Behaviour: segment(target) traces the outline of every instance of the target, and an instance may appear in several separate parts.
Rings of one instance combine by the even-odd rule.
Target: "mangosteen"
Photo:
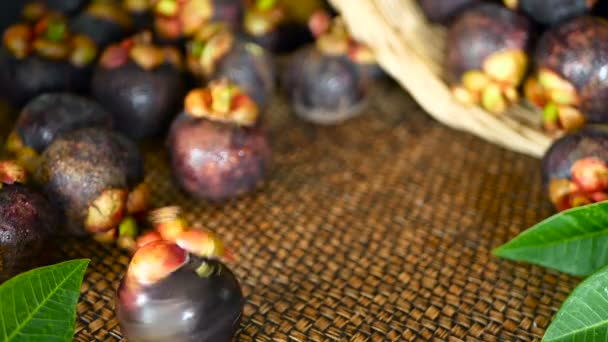
[[[158,341],[218,341],[231,341],[239,325],[244,300],[240,285],[236,277],[222,261],[226,254],[222,244],[214,234],[197,229],[187,229],[182,220],[177,218],[165,223],[173,226],[173,235],[168,238],[163,236],[140,245],[133,256],[126,273],[119,286],[116,298],[117,314],[122,333],[131,341],[137,342]]]
[[[0,51],[0,95],[12,104],[18,107],[32,98],[43,93],[61,91],[70,91],[77,92],[84,91],[88,87],[91,71],[90,66],[96,58],[97,52],[96,44],[86,36],[70,33],[67,29],[67,24],[64,17],[52,13],[46,15],[34,24],[17,24],[10,27],[4,32],[3,45]]]
[[[496,4],[489,3],[476,6],[466,10],[449,26],[445,65],[452,91],[456,99],[465,104],[477,104],[492,113],[503,113],[509,105],[519,101],[518,89],[526,72],[529,60],[528,51],[532,38],[532,24],[526,17]]]
[[[143,159],[136,145],[119,133],[98,127],[76,130],[56,138],[41,155],[39,167],[36,173],[36,179],[43,191],[51,201],[63,214],[64,224],[69,234],[80,236],[90,233],[100,242],[112,242],[126,234],[132,239],[135,233],[131,223],[122,221],[128,215],[133,215],[146,209],[147,201],[147,189],[143,183]],[[118,236],[119,224],[121,236]]]
[[[131,33],[133,24],[131,18],[126,10],[112,0],[93,0],[91,4],[82,12],[70,21],[70,28],[73,32],[89,36],[101,49],[112,43],[124,38]]]
[[[95,71],[92,83],[92,92],[97,101],[105,106],[114,116],[115,127],[131,138],[137,140],[159,136],[164,131],[181,104],[184,92],[184,84],[181,76],[182,60],[181,54],[176,48],[167,46],[163,47],[152,45],[150,33],[144,33],[120,43],[112,45],[105,50]]]
[[[366,46],[355,41],[350,37],[340,17],[332,19],[326,13],[317,13],[311,17],[310,28],[317,38],[315,46],[307,47],[297,52],[291,59],[283,76],[283,87],[290,98],[295,112],[300,118],[314,123],[327,125],[340,123],[359,114],[364,106],[372,77],[371,69],[373,62],[373,55]],[[371,63],[363,63],[364,59]]]
[[[268,138],[261,127],[257,104],[237,86],[225,80],[211,82],[207,88],[192,90],[185,99],[185,111],[176,118],[171,127],[168,142],[171,164],[175,178],[183,189],[198,198],[216,201],[223,201],[253,191],[263,179],[269,167],[271,156],[271,150]]]
[[[211,24],[203,27],[187,45],[187,63],[190,70],[195,76],[205,81],[217,80],[225,78],[235,83],[257,102],[258,106],[263,107],[268,104],[274,92],[276,75],[274,62],[272,56],[262,47],[240,36],[236,36],[222,24]]]
[[[512,9],[518,9],[539,23],[546,25],[554,25],[564,21],[570,19],[583,15],[591,11],[597,0],[504,0],[505,5]]]
[[[318,48],[323,52],[331,54],[339,53],[342,49],[346,55],[357,67],[361,76],[368,82],[383,79],[385,74],[378,64],[372,51],[367,45],[356,40],[347,31],[346,26],[341,17],[332,16],[328,11],[322,10],[318,10],[312,14],[309,19],[308,26],[310,31],[315,38]]]
[[[244,2],[241,0],[158,0],[154,7],[154,21],[155,31],[162,40],[169,41],[176,41],[193,36],[201,27],[211,22],[222,22],[235,32],[240,32],[244,9]]]
[[[293,23],[288,23],[283,5],[284,4],[274,0],[269,1],[265,0],[256,0],[245,12],[244,23],[243,27],[246,34],[250,37],[252,41],[266,49],[273,52],[287,52],[293,50],[307,42],[312,41],[312,35],[305,25],[300,25]]]
[[[8,151],[16,156],[18,160],[24,164],[29,171],[33,171],[36,157],[45,150],[52,141],[58,137],[74,130],[87,127],[103,127],[110,128],[112,124],[111,116],[99,105],[93,101],[80,96],[68,93],[51,93],[40,95],[28,102],[19,115],[13,131],[9,136],[6,147]]]
[[[150,30],[153,28],[154,16],[152,12],[152,4],[150,0],[122,0],[122,6],[128,13],[132,20],[135,33],[136,32],[140,32],[146,30]]]
[[[549,197],[555,208],[559,211],[595,202],[608,200],[608,132],[598,128],[588,127],[578,132],[566,135],[555,141],[543,158],[542,163],[543,180],[548,192]]]
[[[5,161],[0,163],[0,213],[0,283],[17,274],[39,265],[38,257],[42,250],[49,247],[49,240],[54,237],[57,232],[57,215],[55,210],[42,195],[21,184],[25,181],[25,170],[13,162]]]
[[[481,2],[478,0],[417,0],[418,4],[429,21],[441,24],[447,24],[461,12],[468,7]]]
[[[547,30],[541,37],[535,51],[534,60],[537,71],[526,83],[526,97],[533,103],[544,109],[543,120],[545,128],[549,131],[575,131],[586,123],[608,123],[608,79],[606,75],[608,68],[608,23],[602,19],[588,16],[583,16]]]

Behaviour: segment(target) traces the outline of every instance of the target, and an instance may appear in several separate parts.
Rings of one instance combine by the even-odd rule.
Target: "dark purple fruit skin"
[[[266,135],[260,127],[245,128],[230,124],[194,118],[184,113],[179,115],[172,125],[169,135],[168,143],[171,163],[174,175],[178,183],[183,189],[197,198],[215,201],[224,201],[254,190],[264,177],[271,161],[271,148]]]
[[[123,279],[119,287],[116,300],[117,314],[122,332],[130,341],[137,342],[168,341],[191,342],[209,341],[218,342],[231,341],[239,325],[244,299],[238,280],[227,266],[217,261],[206,261],[217,270],[210,277],[200,277],[194,272],[202,260],[194,257],[190,262],[164,280],[150,286],[130,288]],[[136,297],[146,298],[141,304],[137,304]],[[181,319],[188,313],[193,315],[185,319]]]
[[[468,9],[455,19],[449,27],[447,42],[446,65],[449,81],[453,83],[459,83],[463,73],[470,70],[480,70],[486,58],[497,52],[509,50],[520,50],[527,51],[531,42],[532,34],[532,23],[524,16],[509,10],[499,5],[489,3],[476,6]]]
[[[284,80],[284,87],[295,106],[310,111],[319,111],[334,112],[338,115],[342,115],[344,110],[348,110],[359,105],[364,101],[367,91],[367,78],[360,73],[360,68],[345,55],[331,56],[320,53],[316,48],[310,47],[298,52],[289,63]]]
[[[221,21],[227,24],[230,29],[234,32],[240,32],[242,28],[243,19],[244,15],[244,1],[240,0],[213,0],[211,1],[213,9],[212,21]]]
[[[83,226],[89,204],[104,191],[112,188],[131,189],[143,181],[143,160],[138,148],[134,143],[116,132],[96,127],[82,129],[74,131],[55,139],[43,153],[35,178],[49,199],[64,215],[67,232],[74,235],[86,235]]]
[[[133,22],[134,32],[140,32],[146,30],[152,30],[154,23],[154,17],[151,11],[146,10],[144,11],[133,11],[129,13]]]
[[[608,121],[608,79],[604,73],[608,65],[608,23],[602,19],[586,16],[577,18],[546,31],[539,40],[535,53],[535,64],[540,68],[545,68],[551,70],[570,82],[577,90],[580,102],[579,108],[585,115],[590,123],[604,123]]]
[[[274,30],[262,36],[256,36],[250,35],[250,39],[267,50],[276,53],[287,53],[292,52],[305,45],[314,41],[314,38],[307,26],[294,23],[286,23],[279,26]]]
[[[55,210],[42,195],[22,185],[4,185],[0,191],[0,283],[17,274],[37,265],[38,256],[44,248],[50,248],[49,239],[53,237],[57,231],[57,216]]]
[[[20,107],[28,101],[36,96],[44,93],[64,91],[75,92],[83,92],[88,88],[91,72],[91,68],[79,68],[66,61],[52,61],[36,56],[31,56],[21,60],[17,59],[10,54],[5,48],[0,48],[0,97],[6,100],[16,107]]]
[[[468,7],[479,2],[479,0],[418,0],[418,3],[426,17],[432,22],[443,24],[447,23],[456,16],[463,10]]]
[[[71,131],[87,127],[101,127],[112,128],[112,116],[95,102],[86,98],[68,93],[50,93],[38,96],[30,101],[22,110],[15,126],[15,131],[25,145],[40,153],[56,138]]]
[[[47,6],[50,10],[60,12],[69,15],[75,14],[85,7],[89,2],[89,0],[47,0],[43,1]]]
[[[568,19],[574,18],[589,12],[593,6],[593,3],[588,0],[519,0],[519,8],[525,13],[533,19],[538,22],[545,25],[553,25]]]
[[[594,157],[608,162],[608,131],[589,127],[576,133],[567,135],[555,141],[550,148],[545,154],[542,160],[542,174],[545,185],[552,179],[571,179],[571,168],[574,163],[579,160],[588,157]]]
[[[155,69],[146,71],[130,61],[121,67],[110,69],[98,67],[94,74],[92,84],[92,92],[96,100],[106,108],[114,117],[115,127],[129,137],[135,140],[155,137],[163,133],[180,106],[183,99],[184,85],[180,72],[172,66],[165,64]]]
[[[113,21],[106,19],[90,15],[85,12],[83,12],[71,20],[70,25],[70,31],[76,34],[82,34],[87,36],[95,42],[99,49],[102,49],[110,44],[121,40],[131,33],[130,30]]]
[[[241,87],[241,89],[253,99],[259,107],[263,107],[267,105],[272,97],[275,89],[276,77],[275,65],[272,56],[261,47],[245,40],[241,38],[236,38],[230,51],[219,60],[213,73],[208,80],[214,80],[226,78]]]

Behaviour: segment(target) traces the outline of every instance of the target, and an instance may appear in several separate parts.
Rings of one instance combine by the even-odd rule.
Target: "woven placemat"
[[[538,160],[501,149],[472,136],[445,128],[425,115],[409,96],[392,83],[377,88],[367,111],[362,116],[338,127],[316,127],[294,119],[281,99],[274,103],[267,117],[275,148],[275,164],[266,184],[258,193],[219,206],[193,200],[173,186],[164,151],[146,153],[148,181],[154,189],[154,205],[183,205],[189,220],[219,233],[238,255],[238,263],[231,265],[241,281],[247,301],[237,341],[368,341],[459,340],[484,341],[539,340],[556,310],[579,280],[545,269],[494,259],[489,251],[551,213],[541,188]],[[92,257],[81,294],[76,341],[118,341],[122,339],[113,308],[114,292],[128,262],[128,255],[90,241],[64,243],[64,257]]]

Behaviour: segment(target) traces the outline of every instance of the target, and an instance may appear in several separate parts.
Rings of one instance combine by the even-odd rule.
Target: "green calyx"
[[[195,271],[199,277],[204,278],[210,277],[210,276],[214,274],[215,270],[215,268],[207,262],[203,261],[200,265]]]
[[[51,21],[49,22],[45,32],[45,38],[49,40],[54,42],[58,42],[62,41],[65,37],[67,32],[67,26],[64,22],[56,20],[58,21]]]
[[[205,50],[206,44],[206,43],[198,41],[193,41],[190,45],[190,52],[194,57],[198,58],[202,55],[204,50]]]
[[[127,237],[134,238],[138,235],[138,230],[137,223],[133,217],[129,216],[122,220],[119,225],[118,228],[119,233],[119,237]]]
[[[546,123],[557,123],[559,119],[559,110],[556,104],[551,102],[544,107],[543,112],[543,121]]]
[[[271,9],[276,6],[277,1],[275,0],[257,0],[255,5],[256,9],[262,11],[266,11]]]

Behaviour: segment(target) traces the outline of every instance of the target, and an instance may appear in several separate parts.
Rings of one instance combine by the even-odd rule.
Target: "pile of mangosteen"
[[[4,31],[0,56],[0,97],[15,109],[14,125],[3,145],[0,164],[0,282],[35,265],[43,248],[59,238],[92,239],[98,243],[111,244],[133,255],[117,293],[116,305],[122,331],[132,341],[172,340],[189,341],[230,341],[239,323],[244,300],[239,282],[227,265],[234,260],[214,232],[187,224],[179,207],[171,206],[153,210],[153,189],[147,182],[141,145],[168,150],[166,162],[173,171],[175,186],[197,199],[221,204],[255,192],[264,182],[272,165],[272,145],[265,126],[265,112],[279,89],[285,89],[297,118],[324,125],[342,122],[362,112],[371,83],[383,76],[370,49],[350,36],[342,19],[334,15],[323,1],[311,1],[304,4],[280,0],[33,0],[24,5],[19,21]],[[194,318],[185,321],[180,318],[187,314]]]
[[[608,134],[604,127],[608,122],[608,22],[604,18],[608,13],[606,2],[591,0],[504,0],[504,4],[488,1],[418,0],[421,9],[431,22],[446,25],[448,32],[445,63],[446,75],[455,98],[465,104],[478,105],[488,111],[499,115],[523,97],[528,104],[538,108],[542,128],[557,139],[543,157],[542,174],[548,197],[558,211],[608,199]]]

